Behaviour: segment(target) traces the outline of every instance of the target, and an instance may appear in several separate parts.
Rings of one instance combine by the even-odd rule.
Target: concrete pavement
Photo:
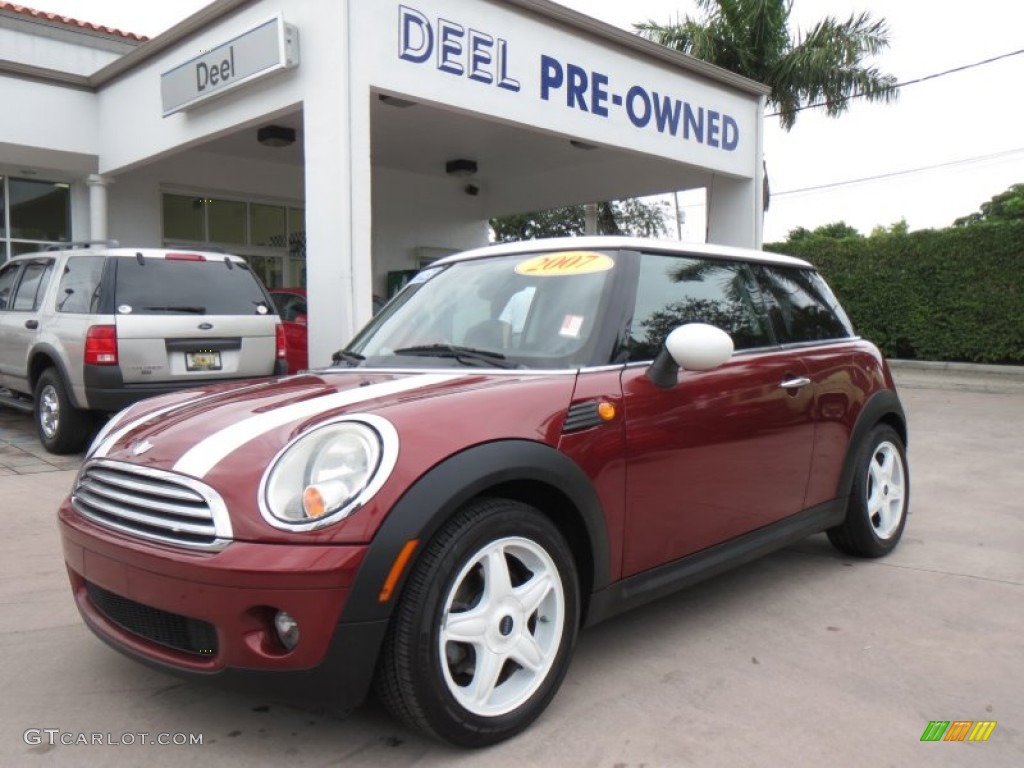
[[[889,558],[865,562],[838,555],[822,535],[582,633],[564,688],[542,718],[522,736],[484,752],[463,752],[432,743],[400,726],[374,704],[343,720],[183,682],[141,666],[108,649],[84,628],[70,599],[53,512],[75,475],[68,470],[0,477],[0,502],[6,527],[0,542],[0,669],[4,683],[0,706],[0,765],[135,765],[442,766],[749,766],[1018,766],[1024,763],[1024,501],[1024,376],[1004,380],[981,373],[896,370],[910,421],[911,515],[902,544]],[[920,737],[931,720],[990,720],[998,723],[986,743],[921,743]],[[200,735],[203,745],[142,746],[139,733]],[[134,744],[59,745],[60,734],[122,742],[130,736]],[[59,730],[51,746],[43,729]]]

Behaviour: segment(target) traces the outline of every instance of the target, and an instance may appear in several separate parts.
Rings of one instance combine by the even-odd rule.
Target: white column
[[[322,22],[326,28],[337,30],[335,46],[304,48],[302,68],[316,77],[316,84],[306,91],[303,102],[305,166],[306,240],[309,362],[312,368],[329,364],[332,352],[344,346],[354,333],[357,313],[356,261],[370,258],[354,236],[352,186],[355,182],[352,177],[348,13],[349,2],[324,3]],[[360,188],[362,195],[369,196],[369,188]]]
[[[86,184],[89,189],[89,219],[90,223],[89,240],[108,240],[108,202],[107,187],[113,183],[113,179],[97,174],[90,174],[86,179]]]

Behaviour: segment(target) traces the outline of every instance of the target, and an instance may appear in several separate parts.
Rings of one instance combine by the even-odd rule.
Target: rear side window
[[[206,261],[168,260],[157,258],[117,258],[117,267],[114,311],[119,314],[158,315],[179,314],[212,315],[265,315],[274,311],[256,277],[243,265],[219,259]]]
[[[630,360],[650,360],[657,356],[668,334],[680,325],[697,322],[713,325],[729,333],[737,350],[771,346],[772,341],[754,299],[757,293],[752,273],[744,263],[709,259],[652,254],[642,254],[635,307],[630,333]]]
[[[824,280],[813,270],[776,266],[765,266],[757,268],[757,278],[779,343],[797,343],[846,338],[853,336],[851,324]]]
[[[38,309],[49,282],[49,277],[52,271],[53,265],[52,259],[44,261],[33,261],[26,264],[12,304],[13,310],[30,311]]]
[[[105,256],[85,256],[81,257],[69,258],[61,276],[56,303],[56,311],[66,313],[93,314],[97,312],[97,304],[100,282]]]
[[[0,310],[5,310],[10,308],[11,295],[21,266],[19,263],[12,263],[0,269]]]

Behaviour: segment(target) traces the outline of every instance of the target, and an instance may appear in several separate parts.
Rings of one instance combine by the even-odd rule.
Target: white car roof
[[[464,260],[503,255],[565,250],[625,249],[681,255],[705,256],[705,257],[766,263],[789,266],[812,267],[809,262],[794,257],[750,249],[717,245],[635,237],[611,236],[590,236],[531,240],[493,245],[466,251],[441,258],[432,264],[445,264]]]

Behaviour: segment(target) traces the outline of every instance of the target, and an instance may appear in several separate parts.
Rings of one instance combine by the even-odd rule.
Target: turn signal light
[[[112,325],[95,325],[88,328],[85,340],[84,358],[85,364],[98,365],[118,365],[118,352],[116,326]]]

